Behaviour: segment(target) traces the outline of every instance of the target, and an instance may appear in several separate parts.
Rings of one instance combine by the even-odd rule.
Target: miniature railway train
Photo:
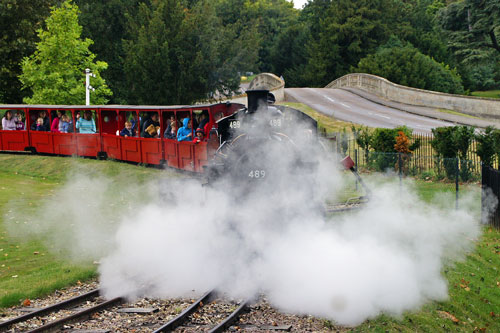
[[[0,105],[0,113],[2,117],[9,109],[18,121],[23,121],[22,130],[0,130],[0,151],[29,151],[36,153],[103,158],[153,165],[162,165],[183,170],[202,173],[222,149],[228,141],[236,141],[241,135],[237,135],[241,130],[241,122],[258,122],[258,117],[242,117],[243,114],[254,114],[264,101],[266,114],[268,104],[273,102],[272,94],[265,90],[247,91],[250,106],[247,108],[242,104],[228,102],[208,105],[176,106],[121,106],[117,105],[87,106],[39,105]],[[167,124],[172,118],[180,125],[183,118],[195,119],[202,113],[208,116],[209,133],[206,133],[207,140],[198,143],[165,138],[163,134],[167,128]],[[298,118],[306,120],[310,125],[310,137],[317,136],[317,125],[315,120],[297,110],[283,106],[272,106],[273,111],[267,122],[268,127],[277,132],[286,133],[288,124],[295,122]],[[46,114],[50,125],[60,113],[67,115],[71,123],[68,133],[33,130],[40,115]],[[95,123],[95,133],[79,133],[76,124],[77,117],[87,111],[91,111],[91,116]],[[142,136],[141,126],[152,116],[157,114],[159,126],[157,138],[146,137]],[[124,128],[126,121],[132,121],[134,125],[134,136],[126,137],[120,136],[119,132]],[[196,124],[192,124],[192,137],[195,136]]]

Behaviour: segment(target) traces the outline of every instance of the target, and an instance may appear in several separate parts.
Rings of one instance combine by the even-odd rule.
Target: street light
[[[90,90],[95,91],[95,87],[94,89],[90,84],[90,76],[95,77],[96,77],[94,73],[93,74],[89,68],[87,68],[85,69],[86,81],[86,105],[90,105]]]

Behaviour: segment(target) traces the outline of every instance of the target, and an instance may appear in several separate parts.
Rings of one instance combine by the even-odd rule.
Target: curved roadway
[[[318,88],[285,88],[286,100],[299,102],[307,105],[319,112],[332,116],[340,120],[373,127],[394,128],[398,126],[404,125],[419,133],[430,133],[432,128],[447,126],[454,126],[455,123],[427,117],[411,113],[395,108],[376,103],[350,91],[342,89]]]

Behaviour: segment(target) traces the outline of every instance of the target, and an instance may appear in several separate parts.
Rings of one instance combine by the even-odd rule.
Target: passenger
[[[58,133],[60,132],[60,128],[59,124],[60,122],[60,118],[61,118],[63,113],[59,110],[57,110],[57,116],[53,119],[51,127],[51,132],[55,132]]]
[[[70,133],[72,130],[72,123],[67,115],[63,114],[61,117],[60,123],[59,124],[60,132],[63,133]]]
[[[5,130],[16,130],[16,121],[17,119],[13,117],[13,114],[11,110],[7,110],[5,113],[3,118],[2,119],[2,129]]]
[[[175,120],[170,126],[170,131],[168,132],[167,133],[168,127],[164,134],[164,137],[168,139],[173,139],[174,141],[177,137],[177,128]]]
[[[195,133],[196,135],[193,140],[194,143],[197,143],[206,141],[205,137],[204,132],[201,128],[198,128]]]
[[[25,121],[24,116],[22,112],[18,112],[15,116],[16,126],[16,130],[24,130],[25,128]]]
[[[191,122],[189,118],[188,117],[183,119],[183,126],[178,129],[177,134],[177,139],[179,142],[182,141],[191,141],[192,135]]]
[[[169,133],[172,133],[172,126],[175,126],[177,130],[177,128],[175,118],[176,117],[172,116],[167,120],[167,127],[164,133],[164,138],[168,138]]]
[[[38,120],[31,125],[31,130],[41,131],[45,131],[49,132],[51,128],[49,119],[47,116],[47,111],[43,110],[39,112],[38,118],[42,118],[43,122],[43,126],[39,129],[37,128],[38,126]]]
[[[76,123],[76,127],[79,131],[79,133],[87,134],[91,134],[96,133],[96,128],[95,123],[92,117],[92,112],[88,110],[84,112],[84,118],[80,117]]]
[[[125,137],[134,137],[134,132],[132,127],[132,123],[130,121],[126,121],[125,124],[125,128],[120,132],[120,136]]]
[[[40,117],[39,117],[36,122],[35,125],[35,129],[33,130],[38,131],[45,131],[44,122],[44,118]]]
[[[80,115],[80,111],[76,111],[75,114],[76,121],[75,124],[76,125],[81,117]],[[77,129],[76,127],[76,133],[80,132],[79,131],[78,127]]]
[[[205,127],[209,121],[209,116],[207,111],[205,110],[204,109],[200,117],[200,122],[198,126],[197,125],[197,129],[201,129],[205,130]]]
[[[153,113],[150,118],[147,119],[144,123],[142,135],[142,137],[147,138],[158,138],[159,136],[158,132],[160,128],[160,124],[158,120],[158,115],[157,113]]]

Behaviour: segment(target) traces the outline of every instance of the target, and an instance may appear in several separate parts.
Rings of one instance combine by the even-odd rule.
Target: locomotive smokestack
[[[268,101],[268,97],[269,91],[267,90],[248,90],[246,91],[248,102],[248,113],[253,113],[257,111],[257,109],[261,108],[265,111],[267,111]]]

